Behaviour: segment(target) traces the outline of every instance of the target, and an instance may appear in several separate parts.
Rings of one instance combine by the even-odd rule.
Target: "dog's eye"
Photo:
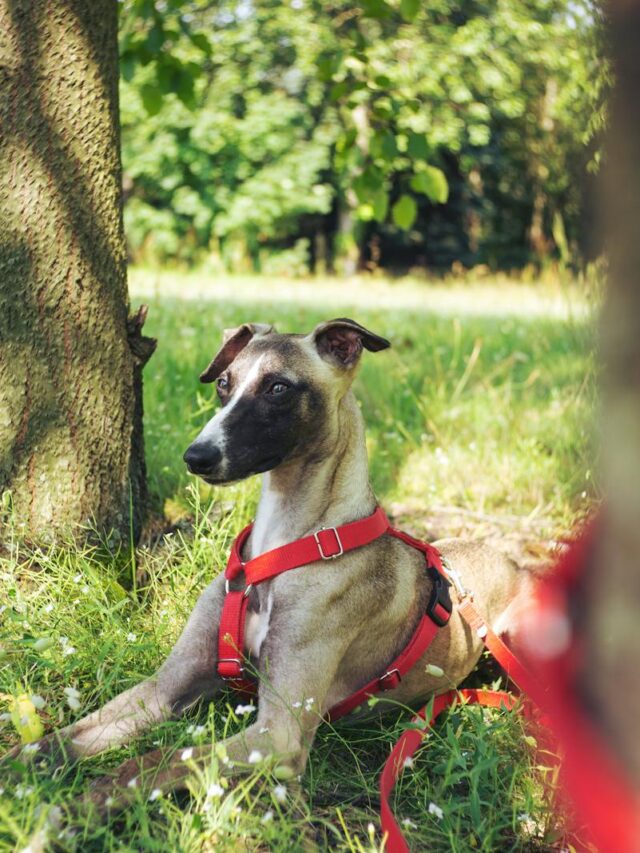
[[[268,393],[274,395],[279,395],[285,393],[289,388],[288,384],[281,382],[274,382],[268,390]]]
[[[217,381],[217,387],[219,392],[227,392],[229,385],[229,379],[225,376],[220,376]]]

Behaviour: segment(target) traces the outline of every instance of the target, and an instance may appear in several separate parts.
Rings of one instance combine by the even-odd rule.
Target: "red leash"
[[[409,853],[409,848],[390,807],[388,798],[404,769],[406,760],[414,755],[433,724],[443,711],[460,701],[495,708],[504,707],[510,711],[515,705],[517,700],[512,694],[502,691],[466,689],[449,691],[434,698],[430,720],[419,729],[414,728],[405,731],[393,748],[385,764],[380,779],[380,800],[381,828],[387,839],[385,853]],[[473,605],[471,596],[467,593],[459,606],[458,610],[473,632],[482,639],[485,645],[504,669],[508,676],[523,692],[528,692],[534,678],[506,645],[491,629]],[[429,705],[425,705],[412,720],[412,724],[424,722]]]
[[[580,638],[570,620],[571,603],[580,600],[580,582],[593,550],[597,526],[593,521],[564,554],[553,573],[538,585],[536,599],[520,638],[535,677],[527,692],[544,713],[555,738],[562,748],[563,754],[560,776],[578,812],[600,853],[638,853],[640,849],[640,791],[635,789],[589,717],[579,693],[578,672],[583,656]],[[555,650],[541,648],[535,638],[542,629],[557,639]]]
[[[433,724],[442,712],[461,700],[474,704],[498,708],[503,706],[511,711],[517,701],[511,694],[499,691],[488,691],[468,689],[459,691],[451,690],[434,698],[430,720],[425,723],[427,706],[423,707],[412,719],[412,724],[426,723],[421,729],[414,728],[406,730],[395,744],[384,766],[379,782],[381,827],[386,838],[385,853],[409,853],[409,848],[390,807],[388,798],[404,769],[406,761],[414,755]]]

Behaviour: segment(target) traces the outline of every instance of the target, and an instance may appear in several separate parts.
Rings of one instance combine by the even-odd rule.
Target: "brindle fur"
[[[348,319],[323,323],[309,335],[280,335],[268,326],[247,325],[226,333],[224,345],[202,377],[203,382],[225,377],[229,388],[221,393],[223,406],[184,455],[190,466],[210,482],[229,482],[262,471],[262,492],[254,527],[243,556],[247,559],[318,530],[368,516],[377,504],[369,479],[363,420],[351,387],[363,347],[375,351],[389,344]],[[311,564],[262,583],[252,591],[247,628],[247,648],[259,677],[257,718],[244,732],[221,743],[235,774],[255,749],[294,775],[303,772],[317,727],[327,710],[384,669],[410,638],[430,593],[422,555],[397,539],[385,536],[336,560]],[[200,700],[212,700],[224,686],[216,674],[217,627],[224,595],[224,580],[220,575],[202,593],[177,643],[157,673],[79,721],[40,740],[38,758],[49,755],[52,763],[88,756],[130,740],[154,724],[181,713]],[[517,602],[527,598],[528,578],[510,559],[480,543],[452,539],[435,543],[474,594],[477,607],[501,634],[511,627]],[[386,698],[395,703],[412,704],[458,684],[474,667],[484,646],[454,610],[450,622],[439,633],[423,659]],[[164,792],[186,786],[192,762],[203,767],[210,763],[212,746],[195,748],[190,763],[182,760],[182,750],[157,750],[122,764],[112,777],[97,781],[88,799],[101,811],[124,807],[131,797],[158,787]],[[268,399],[278,377],[289,384],[282,400]],[[427,662],[439,666],[446,674],[439,678],[424,672]]]

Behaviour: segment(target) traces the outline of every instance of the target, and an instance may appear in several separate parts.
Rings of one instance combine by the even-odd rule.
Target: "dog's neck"
[[[252,534],[247,544],[245,560],[309,534],[324,526],[336,526],[367,516],[375,510],[376,500],[369,480],[368,463],[363,419],[353,393],[349,390],[339,404],[334,425],[324,445],[331,448],[328,455],[322,459],[306,457],[289,462],[263,475],[262,490]]]

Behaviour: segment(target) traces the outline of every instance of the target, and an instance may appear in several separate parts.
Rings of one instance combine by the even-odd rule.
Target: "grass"
[[[133,272],[133,293],[151,304],[147,331],[159,339],[158,349],[145,371],[145,417],[149,479],[155,513],[173,522],[172,528],[138,551],[134,588],[118,560],[106,561],[99,550],[70,541],[46,552],[25,552],[17,545],[0,564],[3,611],[0,624],[0,693],[41,696],[39,717],[47,729],[70,722],[152,672],[168,652],[203,586],[223,567],[229,542],[254,513],[258,483],[252,480],[224,490],[197,485],[185,474],[181,454],[213,409],[210,390],[198,385],[197,376],[216,351],[222,329],[249,320],[276,322],[280,331],[302,331],[331,316],[350,316],[393,341],[392,351],[366,356],[356,389],[367,421],[372,477],[380,500],[411,529],[436,535],[461,532],[471,536],[516,532],[528,548],[565,534],[596,498],[590,436],[594,402],[593,328],[584,301],[576,291],[499,283],[458,286],[383,281],[290,283],[283,287],[262,278],[214,282],[201,275]],[[377,828],[377,777],[391,745],[409,722],[407,712],[363,725],[322,726],[305,777],[283,792],[269,776],[258,771],[220,794],[215,758],[205,779],[194,779],[192,797],[141,802],[103,827],[77,820],[59,842],[63,849],[156,851],[261,850],[379,850],[382,841]],[[541,785],[546,763],[530,751],[518,715],[469,707],[455,710],[439,723],[396,790],[395,808],[414,850],[542,851],[552,848],[560,833]],[[234,711],[237,701],[232,695],[181,720],[165,723],[134,743],[86,761],[54,778],[28,770],[18,784],[0,781],[0,850],[19,850],[43,840],[46,805],[65,806],[77,800],[93,778],[158,742],[177,746],[218,739],[246,724]],[[0,723],[0,752],[17,741],[14,725]],[[428,812],[430,802],[442,808],[442,817]]]

